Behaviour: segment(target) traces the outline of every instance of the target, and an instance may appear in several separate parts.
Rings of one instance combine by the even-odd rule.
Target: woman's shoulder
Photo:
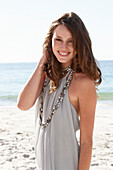
[[[94,80],[90,78],[90,77],[83,73],[74,73],[73,76],[73,84],[76,84],[74,85],[80,89],[80,90],[83,89],[83,90],[86,89],[84,90],[91,88],[95,88],[95,84]]]
[[[73,76],[75,82],[75,80],[78,81],[87,81],[85,82],[91,81],[95,81],[89,77],[89,76],[84,73],[80,72],[81,73],[74,73]]]

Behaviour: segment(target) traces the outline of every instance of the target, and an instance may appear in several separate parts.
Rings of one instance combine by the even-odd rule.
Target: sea
[[[17,104],[17,98],[19,93],[26,83],[34,71],[36,67],[37,63],[33,62],[34,63],[29,63],[25,62],[27,63],[0,63],[0,106],[13,106]],[[109,104],[113,104],[113,60],[106,60],[102,61],[98,61],[98,65],[100,68],[102,72],[102,83],[97,88],[97,93],[98,97],[97,102],[105,103]]]

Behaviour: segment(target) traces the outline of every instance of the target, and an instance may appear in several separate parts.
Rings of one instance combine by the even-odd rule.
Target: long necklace
[[[71,66],[67,67],[67,68],[63,70],[62,74],[65,74],[65,72],[69,72],[69,76],[67,80],[66,79],[66,83],[63,88],[63,89],[58,98],[54,106],[52,107],[51,112],[45,123],[42,123],[42,119],[43,107],[43,94],[44,94],[47,83],[47,79],[45,79],[42,91],[40,98],[41,101],[39,111],[39,121],[40,127],[45,128],[46,128],[51,121],[52,117],[55,113],[55,112],[58,108],[60,105],[60,104],[63,100],[64,96],[66,93],[67,88],[68,88],[72,78],[73,73],[73,69],[72,71]]]

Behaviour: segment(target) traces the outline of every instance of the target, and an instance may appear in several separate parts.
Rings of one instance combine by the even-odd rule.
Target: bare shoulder
[[[81,90],[83,92],[87,92],[89,89],[91,93],[91,90],[96,90],[95,85],[95,83],[93,79],[89,78],[86,74],[82,73],[77,73],[73,75],[73,85],[76,86],[77,90],[77,91],[81,93]]]
[[[91,102],[94,103],[94,100],[96,104],[96,91],[95,84],[94,80],[90,79],[86,74],[80,73],[76,73],[72,75],[74,76],[73,77],[71,83],[69,87],[69,98],[72,105],[73,105],[77,112],[80,117],[80,109],[84,106],[85,108],[83,110],[87,109],[86,108],[86,104]]]
[[[73,77],[74,79],[75,80],[82,81],[85,82],[83,81],[88,82],[90,81],[91,82],[92,81],[94,81],[85,74],[83,73],[74,73]]]

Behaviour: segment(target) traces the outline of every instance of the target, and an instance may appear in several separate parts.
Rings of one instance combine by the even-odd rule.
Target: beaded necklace
[[[63,100],[64,96],[66,93],[67,88],[68,88],[71,81],[72,77],[74,71],[72,70],[71,66],[70,66],[66,68],[62,71],[62,75],[63,74],[67,73],[65,72],[69,73],[69,76],[67,80],[66,79],[66,83],[63,88],[63,89],[58,98],[55,104],[51,110],[51,112],[45,123],[42,123],[42,119],[43,107],[43,95],[45,91],[45,88],[47,84],[47,79],[45,79],[42,91],[41,96],[40,95],[41,101],[39,111],[39,123],[41,128],[46,128],[51,121],[52,117],[55,113],[55,112],[58,108],[60,105],[60,104]]]

